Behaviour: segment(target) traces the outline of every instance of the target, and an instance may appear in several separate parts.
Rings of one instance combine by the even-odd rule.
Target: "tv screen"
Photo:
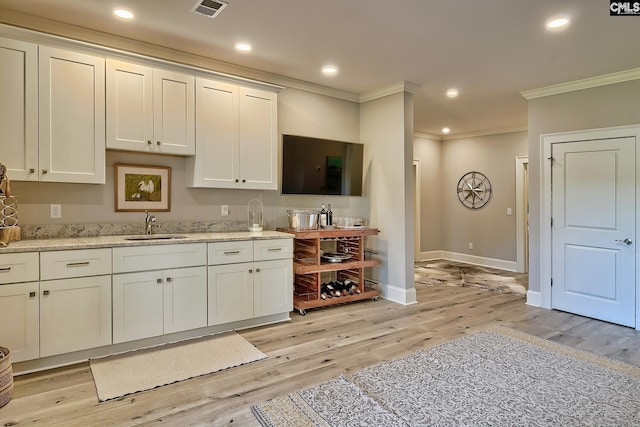
[[[284,134],[283,139],[282,185],[282,194],[337,195],[362,196],[363,164],[363,144],[338,141],[309,137]]]

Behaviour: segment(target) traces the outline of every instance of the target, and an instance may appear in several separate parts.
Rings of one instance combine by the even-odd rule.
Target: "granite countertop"
[[[10,253],[46,251],[81,249],[123,247],[194,243],[221,242],[229,241],[246,240],[283,239],[293,238],[293,234],[275,231],[249,232],[241,231],[233,232],[176,233],[171,234],[182,238],[176,238],[148,240],[128,240],[132,235],[119,235],[88,237],[51,238],[37,239],[32,239],[10,242],[7,247],[0,246],[0,254]],[[155,234],[160,238],[164,234]]]

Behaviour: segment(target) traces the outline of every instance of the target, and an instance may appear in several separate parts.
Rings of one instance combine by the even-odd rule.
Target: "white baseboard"
[[[438,250],[439,251],[433,251],[421,252],[419,258],[416,262],[434,260],[439,259],[443,259],[443,252]]]
[[[417,303],[417,298],[415,286],[408,289],[380,283],[379,286],[382,298],[401,304],[408,305]]]
[[[528,292],[527,290],[526,300],[526,304],[531,306],[540,307],[541,307],[541,293],[538,291],[533,291],[529,290]]]
[[[446,251],[439,251],[442,255],[441,259],[460,262],[504,270],[513,272],[517,272],[517,263],[514,261],[510,261],[476,256],[465,254]]]

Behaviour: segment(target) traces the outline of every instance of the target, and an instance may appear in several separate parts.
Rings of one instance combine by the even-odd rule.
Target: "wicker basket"
[[[10,353],[9,349],[0,346],[0,409],[11,400],[13,388],[13,375],[12,366],[10,360]]]

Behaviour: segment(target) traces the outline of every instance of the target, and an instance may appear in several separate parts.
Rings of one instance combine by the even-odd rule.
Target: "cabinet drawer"
[[[267,260],[286,259],[293,257],[293,239],[273,239],[269,240],[254,240],[254,260],[259,261]]]
[[[0,255],[0,284],[14,283],[39,280],[39,255],[36,251],[32,253],[13,253]]]
[[[42,252],[40,257],[41,279],[44,280],[79,277],[111,274],[111,249],[106,248],[104,249],[91,249],[62,251]]]
[[[142,246],[113,248],[113,273],[133,272],[183,267],[202,266],[206,265],[206,243],[197,243],[193,244],[165,245]]]
[[[217,242],[208,244],[208,264],[212,265],[229,264],[245,262],[249,262],[253,260],[253,241],[232,241],[230,242]]]

